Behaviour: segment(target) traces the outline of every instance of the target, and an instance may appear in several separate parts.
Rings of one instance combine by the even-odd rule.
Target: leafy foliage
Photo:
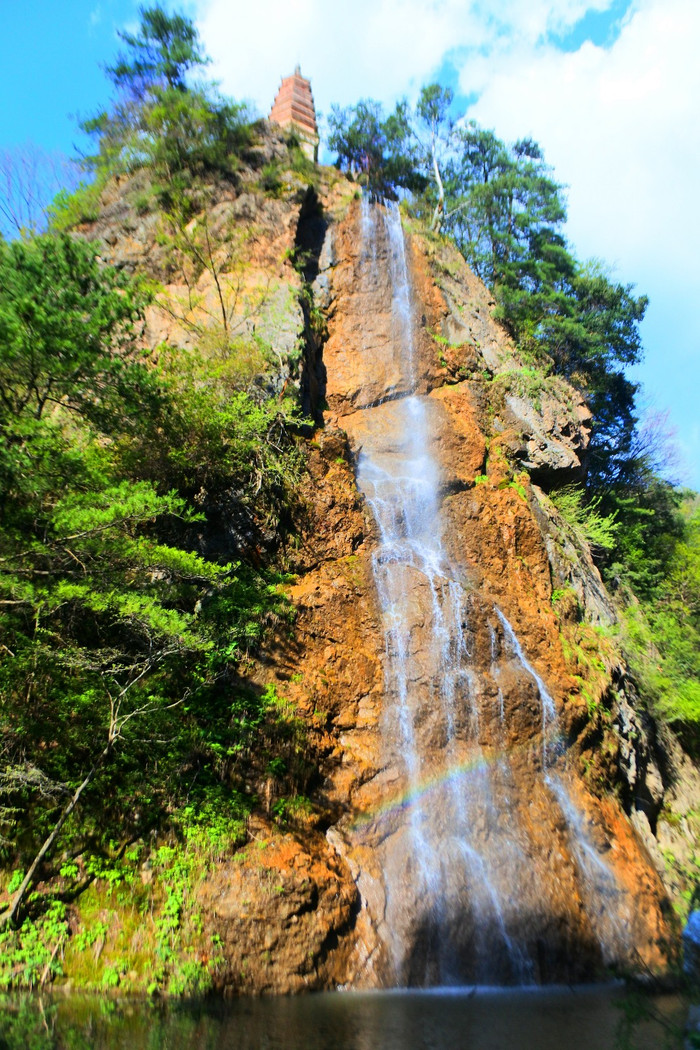
[[[69,190],[62,188],[53,198],[46,208],[49,231],[56,233],[65,232],[84,222],[94,221],[99,216],[99,205],[101,194],[106,184],[108,172],[103,167],[92,181],[81,180],[76,188]]]
[[[272,364],[271,349],[257,337],[241,338],[230,327],[230,305],[206,222],[189,244],[193,267],[209,263],[221,300],[222,338],[209,346],[211,331],[201,332],[202,353],[184,354],[162,346],[156,362],[143,359],[137,341],[151,290],[100,264],[96,249],[62,233],[0,248],[0,403],[2,498],[0,502],[0,644],[11,659],[0,666],[0,850],[18,873],[3,920],[28,923],[43,945],[31,889],[38,879],[58,877],[51,858],[114,852],[113,840],[179,832],[174,815],[188,797],[241,813],[236,764],[264,737],[266,724],[286,723],[264,693],[241,689],[236,668],[268,626],[290,616],[278,576],[263,566],[289,523],[300,462],[292,430],[297,409],[289,402],[270,399],[263,374]],[[110,173],[146,163],[155,177],[155,191],[185,231],[193,205],[188,187],[200,170],[232,171],[235,150],[250,140],[241,109],[218,98],[211,88],[187,86],[186,74],[204,62],[192,23],[154,8],[143,10],[139,34],[121,34],[128,50],[109,71],[119,95],[113,109],[91,123],[100,140],[96,181],[56,200],[51,216],[54,233],[94,214],[101,189]],[[59,870],[78,879],[86,866],[68,863]],[[12,931],[12,951],[22,951],[19,926]]]
[[[491,131],[482,129],[472,122],[455,133],[453,157],[446,172],[448,203],[447,229],[464,255],[484,282],[492,288],[503,286],[534,295],[552,270],[564,271],[569,260],[561,252],[565,245],[558,231],[566,216],[560,188],[552,179],[539,147],[531,140],[519,140],[511,149]]]
[[[445,205],[445,193],[442,170],[450,149],[453,127],[449,112],[453,99],[452,91],[434,83],[422,88],[416,108],[414,134],[419,146],[419,157],[429,186],[434,181],[437,200],[431,223],[432,229],[440,229],[444,217]]]
[[[135,408],[146,394],[147,376],[130,353],[133,343],[133,327],[145,300],[136,286],[128,286],[112,269],[99,270],[96,248],[64,235],[8,244],[0,243],[0,346],[0,423],[9,425],[23,419],[40,420],[48,407],[62,405],[107,428],[116,408]]]
[[[136,348],[148,292],[97,261],[95,248],[63,235],[0,247],[0,413],[3,496],[0,506],[0,645],[7,657],[0,666],[0,844],[4,860],[23,873],[12,887],[13,914],[38,878],[57,877],[53,857],[110,854],[112,839],[123,843],[178,826],[173,814],[194,797],[229,812],[242,812],[236,777],[237,764],[279,717],[262,691],[241,690],[237,666],[268,626],[289,616],[279,577],[264,567],[263,549],[273,547],[286,519],[300,465],[291,429],[292,407],[245,391],[233,350],[217,362],[163,348],[156,368]],[[37,936],[36,966],[47,966],[39,926],[14,932],[7,952],[29,952]]]
[[[412,140],[407,103],[403,102],[397,104],[393,113],[385,118],[381,104],[371,99],[359,101],[355,107],[343,109],[333,105],[329,119],[330,134],[327,145],[338,155],[338,167],[365,182],[370,191],[378,195],[394,196],[396,187],[422,188],[424,180],[416,170],[415,146]]]
[[[97,138],[99,146],[97,154],[87,160],[93,171],[128,171],[149,165],[156,175],[181,188],[199,171],[234,171],[236,154],[252,139],[246,107],[221,98],[212,85],[189,86],[187,75],[208,63],[193,23],[181,14],[168,15],[161,7],[141,8],[141,23],[138,33],[119,33],[127,49],[107,71],[117,91],[117,97],[111,109],[104,110],[83,124],[83,129]]]
[[[584,502],[585,494],[582,488],[571,485],[558,490],[551,494],[551,499],[572,531],[579,544],[587,544],[594,548],[610,550],[615,546],[615,536],[619,526],[613,516],[605,517],[597,509],[600,503],[600,497],[586,504]]]
[[[647,493],[644,506],[638,508],[636,529],[627,529],[623,539],[622,559],[614,563],[609,571],[620,592],[629,599],[624,618],[625,640],[637,675],[654,710],[675,725],[694,754],[700,749],[700,511],[697,494],[688,493],[683,497],[658,483],[655,500]]]
[[[117,34],[129,49],[128,53],[120,55],[115,65],[107,67],[107,72],[114,84],[136,99],[144,99],[157,87],[165,87],[185,93],[187,89],[185,75],[190,69],[199,67],[209,62],[201,52],[197,32],[191,21],[179,14],[170,16],[160,7],[140,8],[141,24],[136,34],[121,31]]]

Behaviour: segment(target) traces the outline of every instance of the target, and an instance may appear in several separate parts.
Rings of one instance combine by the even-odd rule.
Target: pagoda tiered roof
[[[310,81],[302,76],[298,65],[293,74],[283,79],[269,116],[270,121],[284,127],[295,127],[306,140],[316,145],[319,137],[314,104]]]

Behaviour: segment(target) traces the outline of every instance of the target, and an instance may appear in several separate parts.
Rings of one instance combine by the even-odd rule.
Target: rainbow
[[[457,762],[393,795],[388,797],[375,808],[356,814],[349,827],[351,831],[359,831],[371,824],[376,824],[408,810],[428,797],[463,778],[474,776],[496,765],[515,751],[532,750],[542,747],[539,737],[537,741],[530,740],[509,751],[503,748],[494,750],[487,755],[482,753]],[[554,731],[549,734],[547,743],[561,740],[561,733]]]

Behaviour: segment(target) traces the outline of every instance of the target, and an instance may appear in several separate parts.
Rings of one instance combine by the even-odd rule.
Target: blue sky
[[[34,0],[27,7],[12,0],[1,0],[3,33],[0,48],[0,70],[3,104],[0,108],[0,146],[7,147],[31,140],[47,149],[69,152],[79,137],[76,133],[76,118],[87,116],[108,97],[108,84],[99,66],[114,55],[116,48],[115,29],[136,16],[138,4],[115,0]]]
[[[580,258],[600,257],[614,268],[614,276],[651,297],[643,332],[647,358],[636,374],[653,409],[669,410],[686,463],[685,480],[700,490],[700,418],[697,389],[700,385],[700,314],[693,305],[700,282],[700,218],[696,204],[696,173],[700,168],[700,67],[694,52],[700,33],[700,6],[693,0],[337,0],[190,0],[175,6],[195,19],[214,63],[210,72],[234,98],[249,98],[262,114],[268,111],[281,78],[299,62],[312,83],[318,109],[326,114],[332,103],[349,104],[366,95],[391,105],[400,97],[415,98],[421,85],[443,74],[473,118],[509,140],[531,134],[541,145],[559,180],[568,186],[569,238]],[[68,153],[87,144],[77,130],[77,119],[94,113],[109,98],[109,85],[99,65],[112,61],[118,48],[117,29],[138,24],[138,3],[127,0],[36,0],[26,9],[11,0],[1,0],[3,31],[0,52],[0,149],[31,143]]]

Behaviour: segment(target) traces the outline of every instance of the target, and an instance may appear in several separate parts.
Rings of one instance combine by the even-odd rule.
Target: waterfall
[[[423,902],[420,918],[427,947],[421,969],[412,968],[411,977],[419,982],[444,983],[462,977],[451,925],[465,904],[465,887],[469,887],[476,961],[474,976],[490,979],[489,956],[505,956],[509,979],[522,980],[529,976],[528,962],[507,931],[506,906],[494,868],[493,850],[483,851],[470,831],[473,826],[497,828],[491,771],[478,746],[480,715],[477,683],[470,669],[462,585],[443,549],[439,504],[439,468],[430,453],[430,408],[427,397],[412,392],[394,404],[390,445],[361,452],[357,464],[357,483],[374,515],[380,539],[373,557],[373,570],[384,624],[387,709],[384,732],[399,757],[406,801],[398,837],[404,840],[388,855],[387,902],[392,955],[398,981],[406,976],[405,944],[400,915],[404,897]],[[411,390],[416,388],[411,290],[400,216],[396,205],[387,205],[382,214],[392,288],[392,331],[402,356],[402,370]],[[498,867],[509,859],[517,865],[516,846],[494,832],[500,842]],[[373,283],[379,279],[371,270],[378,265],[376,245],[365,242],[362,249]],[[376,233],[377,219],[364,204],[361,227],[367,239]],[[457,733],[464,701],[468,700],[468,749]],[[434,749],[436,740],[442,751],[442,769],[426,757],[426,742]],[[414,603],[420,593],[425,623]],[[500,942],[495,954],[487,942],[494,937]],[[421,645],[421,659],[416,659],[416,645]]]
[[[498,607],[474,609],[469,575],[448,553],[441,507],[441,467],[433,445],[435,403],[421,386],[410,273],[398,205],[376,205],[362,199],[360,222],[362,242],[357,280],[368,303],[386,287],[388,336],[362,345],[367,393],[359,398],[358,420],[348,423],[358,432],[357,483],[374,517],[379,538],[371,560],[384,636],[383,786],[394,802],[369,817],[356,834],[357,841],[380,857],[382,890],[362,891],[387,957],[383,984],[527,983],[544,974],[550,957],[558,959],[565,951],[548,931],[549,919],[577,884],[603,959],[610,959],[622,942],[625,897],[594,845],[558,766],[565,760],[555,701],[528,659],[509,621]],[[516,762],[506,746],[514,712],[513,680],[525,696],[534,690],[540,717]],[[545,843],[531,807],[556,806],[552,838]],[[370,382],[378,370],[395,378],[378,399]],[[601,917],[607,906],[617,913],[610,922]]]

